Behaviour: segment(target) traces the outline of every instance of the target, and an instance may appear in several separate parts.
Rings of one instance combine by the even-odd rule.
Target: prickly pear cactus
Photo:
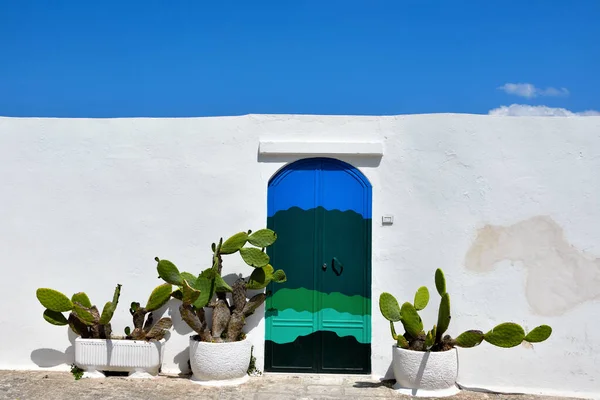
[[[492,345],[505,348],[515,347],[524,342],[537,343],[547,340],[552,332],[552,328],[547,325],[540,325],[527,334],[520,325],[510,322],[499,324],[487,333],[477,330],[471,330],[464,332],[454,339],[448,335],[444,335],[448,328],[451,320],[450,305],[450,296],[447,292],[445,276],[441,269],[437,269],[435,273],[435,284],[437,292],[441,296],[438,312],[438,319],[432,330],[424,332],[422,321],[418,313],[426,307],[429,301],[429,290],[425,287],[419,288],[415,295],[413,303],[406,302],[400,307],[396,299],[390,293],[381,293],[379,300],[379,305],[382,316],[390,322],[390,330],[393,338],[396,342],[398,347],[420,351],[446,351],[456,346],[467,348],[478,346],[484,341]],[[394,322],[401,322],[405,330],[404,335],[397,335]]]
[[[80,292],[74,294],[70,299],[62,293],[53,289],[45,288],[39,288],[36,292],[36,296],[40,302],[46,309],[43,314],[43,318],[48,322],[54,325],[69,325],[72,331],[83,338],[94,338],[107,339],[111,337],[111,331],[110,321],[115,312],[120,294],[121,286],[119,283],[114,292],[112,301],[106,303],[101,314],[99,312],[96,306],[92,305],[86,293]],[[68,317],[63,316],[63,312],[70,312]]]
[[[287,279],[284,270],[276,270],[269,264],[270,259],[264,250],[278,239],[276,233],[268,228],[255,231],[238,232],[225,240],[221,239],[210,246],[212,251],[211,266],[196,276],[179,270],[172,262],[156,258],[159,277],[169,284],[178,286],[178,289],[171,293],[171,297],[182,300],[180,311],[182,318],[197,334],[200,341],[238,341],[243,335],[242,330],[247,317],[253,313],[266,300],[265,293],[260,293],[247,300],[247,290],[262,290],[272,283],[284,283]],[[234,254],[238,253],[242,260],[254,270],[248,278],[238,280],[232,287],[221,277],[223,256]],[[204,307],[213,308],[211,330],[208,329],[204,314]]]

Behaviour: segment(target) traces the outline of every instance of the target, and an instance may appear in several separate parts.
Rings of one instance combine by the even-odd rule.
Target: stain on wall
[[[476,271],[491,271],[498,262],[505,260],[521,263],[527,271],[526,286],[526,297],[534,312],[546,316],[561,315],[581,303],[600,298],[600,258],[585,253],[571,245],[566,239],[562,228],[549,216],[538,216],[507,226],[487,225],[478,231],[476,239],[466,254],[465,264],[468,269]]]

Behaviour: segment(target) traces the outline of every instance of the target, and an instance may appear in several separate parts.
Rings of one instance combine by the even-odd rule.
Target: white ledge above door
[[[309,141],[295,142],[273,141],[259,141],[259,154],[265,156],[274,155],[318,155],[322,156],[329,155],[341,155],[371,157],[383,157],[383,143],[379,142],[321,142]]]

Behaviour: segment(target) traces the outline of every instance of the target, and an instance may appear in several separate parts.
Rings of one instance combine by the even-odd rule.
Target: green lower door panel
[[[266,370],[272,372],[303,372],[310,373],[319,372],[326,373],[361,374],[370,373],[370,356],[371,351],[369,343],[359,343],[353,336],[339,337],[335,332],[327,331],[317,331],[308,335],[297,337],[293,342],[280,344],[267,340],[265,352],[269,365]],[[315,362],[315,355],[320,356],[322,366]]]

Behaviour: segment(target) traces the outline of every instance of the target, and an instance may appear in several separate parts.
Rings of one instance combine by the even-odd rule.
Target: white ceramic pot
[[[190,336],[190,363],[193,374],[192,381],[199,384],[210,386],[218,386],[237,385],[246,382],[249,378],[247,373],[251,356],[251,344],[247,339],[235,342],[216,343],[196,341]]]
[[[456,382],[458,371],[458,354],[455,348],[448,351],[440,352],[422,352],[403,349],[394,345],[392,346],[393,355],[393,370],[396,381],[394,388],[401,393],[419,397],[443,397],[455,395],[459,392]]]
[[[136,378],[150,378],[158,374],[163,358],[165,339],[158,341],[103,339],[89,339],[75,338],[75,364],[84,371],[84,377],[99,378],[105,377],[102,371],[119,372],[129,372],[129,377]]]

